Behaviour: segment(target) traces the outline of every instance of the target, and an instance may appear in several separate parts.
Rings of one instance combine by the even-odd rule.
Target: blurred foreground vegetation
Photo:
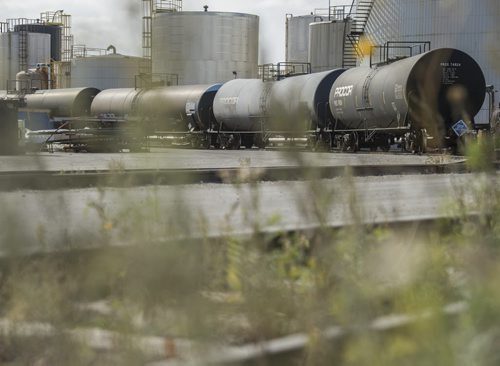
[[[500,365],[500,189],[492,163],[491,146],[484,142],[470,147],[470,168],[477,171],[477,185],[469,188],[474,198],[474,209],[466,211],[462,191],[443,199],[443,209],[456,217],[436,222],[404,225],[397,227],[360,225],[363,213],[358,207],[356,193],[348,176],[342,183],[342,193],[350,195],[353,226],[342,229],[327,228],[324,214],[341,187],[325,188],[319,180],[310,179],[310,197],[304,197],[303,214],[314,216],[321,225],[315,230],[294,233],[260,234],[259,205],[272,203],[259,202],[257,178],[243,174],[241,184],[253,186],[252,195],[243,203],[247,219],[254,224],[255,234],[245,237],[228,236],[222,239],[176,240],[158,241],[155,225],[162,226],[166,232],[189,233],[196,213],[188,213],[181,207],[172,207],[170,212],[159,212],[153,217],[141,217],[139,210],[117,219],[125,220],[122,235],[134,239],[136,246],[124,248],[107,247],[108,233],[114,221],[106,216],[98,201],[89,205],[102,220],[101,235],[103,249],[26,258],[3,259],[0,266],[0,332],[0,365],[142,365],[160,358],[144,352],[133,337],[146,336],[166,337],[165,354],[175,359],[195,359],[194,364],[207,365],[209,351],[216,346],[261,342],[295,333],[305,333],[309,340],[305,351],[277,361],[259,359],[255,365],[465,365]],[[97,350],[88,342],[71,335],[70,330],[101,328],[123,336],[110,344],[113,351]],[[415,316],[414,322],[381,331],[369,327],[375,319],[396,314]],[[330,326],[340,326],[347,334],[335,340],[326,339],[322,332]],[[448,304],[462,304],[462,311],[452,315],[442,312]],[[34,324],[51,324],[51,329],[30,334]],[[192,347],[185,353],[178,340],[189,340]],[[210,225],[210,218],[202,218],[196,225]]]

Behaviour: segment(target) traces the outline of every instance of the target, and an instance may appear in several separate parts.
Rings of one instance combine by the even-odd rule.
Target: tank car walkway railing
[[[267,64],[259,65],[259,77],[264,81],[270,81],[281,80],[285,78],[295,76],[309,74],[311,73],[311,64],[303,62],[280,62],[276,64],[271,63]]]

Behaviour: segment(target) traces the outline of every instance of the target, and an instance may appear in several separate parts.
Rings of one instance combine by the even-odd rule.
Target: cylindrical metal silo
[[[308,62],[309,54],[309,28],[310,24],[323,20],[321,18],[314,15],[304,15],[302,16],[288,16],[286,22],[286,62]]]
[[[500,43],[498,39],[500,32],[500,2],[496,0],[394,0],[374,1],[366,29],[366,34],[374,44],[383,44],[388,41],[430,41],[433,48],[448,47],[457,48],[471,55],[480,65],[485,75],[487,83],[500,87]],[[488,123],[489,116],[486,102],[476,120],[481,123]]]
[[[50,35],[51,45],[51,51],[50,56],[53,61],[61,61],[62,43],[62,29],[60,25],[42,24],[22,24],[14,27],[15,32],[25,31],[31,33],[47,34]]]
[[[208,12],[167,12],[155,14],[153,18],[152,63],[152,70],[154,74],[175,74],[179,76],[179,85],[203,84],[223,82],[236,78],[256,78],[258,73],[258,48],[259,20],[258,16],[238,13]]]
[[[0,33],[0,89],[14,89],[15,86],[16,74],[21,71],[20,61],[19,57],[20,53],[20,34],[17,32],[8,32],[4,33]],[[50,35],[39,33],[28,33],[26,41],[26,60],[27,68],[35,68],[37,64],[42,63],[46,64],[50,63],[51,54]]]
[[[345,35],[350,33],[351,20],[340,21],[334,20],[334,21],[311,23],[309,30],[309,61],[311,65],[312,72],[320,72],[335,69],[343,66],[343,59]]]
[[[76,58],[72,60],[71,69],[71,88],[88,87],[93,87],[102,90],[116,88],[135,88],[135,79],[140,70],[140,65],[143,59],[138,57],[134,57],[117,54],[110,54],[110,55]]]

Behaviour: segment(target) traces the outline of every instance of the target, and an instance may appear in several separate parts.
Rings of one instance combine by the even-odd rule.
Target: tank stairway
[[[344,48],[343,67],[347,68],[356,67],[358,58],[363,57],[364,56],[359,47],[360,39],[364,34],[367,23],[373,7],[374,0],[360,0],[357,5],[353,4],[351,11],[350,17],[352,21],[350,29],[346,29],[346,35],[344,41]],[[349,27],[347,23],[345,27]]]

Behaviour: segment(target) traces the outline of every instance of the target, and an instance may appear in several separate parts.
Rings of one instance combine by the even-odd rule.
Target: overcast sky
[[[105,48],[111,44],[116,46],[119,53],[131,55],[141,55],[141,15],[141,0],[24,0],[20,1],[12,0],[0,0],[2,12],[2,21],[7,18],[38,18],[40,13],[49,10],[57,10],[62,9],[73,16],[73,33],[75,37],[75,43],[85,44],[90,47]],[[284,61],[285,17],[288,12],[297,15],[308,14],[316,8],[328,8],[328,0],[184,0],[183,10],[203,10],[203,5],[209,5],[209,10],[243,12],[259,15],[261,32],[260,63]],[[351,1],[332,0],[332,5],[338,3],[350,3]]]

